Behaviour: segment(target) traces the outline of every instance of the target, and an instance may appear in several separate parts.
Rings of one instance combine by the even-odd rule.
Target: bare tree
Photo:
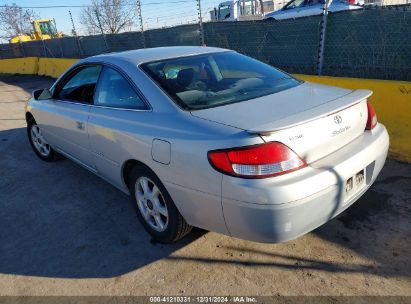
[[[34,19],[38,17],[33,10],[24,9],[14,3],[11,5],[6,5],[0,9],[0,25],[2,29],[7,35],[12,36],[28,33],[32,30],[31,23],[31,19]]]
[[[137,9],[133,4],[126,0],[92,0],[91,6],[84,8],[80,15],[80,21],[88,30],[89,34],[104,33],[112,34],[113,33],[117,33],[132,26],[136,17]]]

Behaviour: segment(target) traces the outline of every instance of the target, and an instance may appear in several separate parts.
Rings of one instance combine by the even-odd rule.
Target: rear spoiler
[[[303,112],[295,114],[279,120],[271,122],[254,129],[250,129],[246,130],[248,133],[253,134],[266,135],[285,129],[310,122],[311,121],[327,116],[345,109],[354,105],[366,99],[372,95],[372,91],[368,90],[354,90],[346,95],[309,109]],[[321,111],[322,115],[318,115],[319,111]]]

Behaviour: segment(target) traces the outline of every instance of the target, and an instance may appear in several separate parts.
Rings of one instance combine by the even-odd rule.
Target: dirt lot
[[[152,242],[136,219],[128,197],[97,177],[66,159],[53,163],[44,163],[35,157],[26,138],[23,105],[32,89],[48,86],[52,80],[37,77],[23,76],[6,77],[2,76],[0,85],[0,294],[7,295],[240,295],[411,295],[411,166],[391,160],[388,161],[379,179],[366,195],[343,215],[299,239],[282,244],[260,244],[197,230],[190,237],[175,245],[163,245]]]

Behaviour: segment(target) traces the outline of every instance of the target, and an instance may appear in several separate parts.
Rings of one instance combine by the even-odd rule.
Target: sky
[[[143,20],[143,24],[145,29],[157,28],[167,26],[197,22],[198,21],[197,8],[197,0],[141,0]],[[73,20],[78,34],[82,35],[87,34],[86,27],[81,23],[79,18],[82,8],[69,7],[63,8],[32,8],[41,18],[48,19],[55,19],[58,31],[71,35],[72,27],[68,11],[70,10],[73,16]],[[66,1],[58,0],[0,0],[0,5],[10,4],[15,3],[20,6],[27,7],[62,6],[74,6],[89,5],[92,0],[70,0]],[[222,0],[201,0],[203,19],[205,21],[209,20],[209,11]],[[137,25],[126,30],[140,30]],[[130,6],[130,9],[135,9],[134,6]]]

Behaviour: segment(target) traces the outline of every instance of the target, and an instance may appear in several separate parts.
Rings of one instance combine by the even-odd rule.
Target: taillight
[[[365,130],[371,130],[376,126],[377,122],[377,117],[376,113],[374,109],[369,101],[367,101],[368,118],[367,121]]]
[[[233,176],[249,178],[263,178],[275,176],[287,173],[301,168],[307,166],[306,162],[299,157],[295,152],[285,145],[279,142],[271,142],[259,145],[212,151],[208,152],[208,158],[212,166],[217,170],[223,173]]]
[[[348,0],[348,4],[353,5],[355,4],[355,0]]]

